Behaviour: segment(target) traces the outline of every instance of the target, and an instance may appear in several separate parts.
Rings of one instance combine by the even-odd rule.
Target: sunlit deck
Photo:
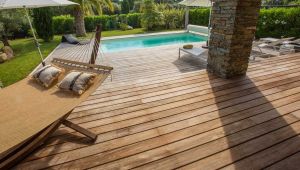
[[[262,168],[277,169],[300,168],[300,122],[297,115],[300,119],[300,54],[292,54],[251,62],[248,71],[247,76],[232,80],[225,80],[209,74],[204,70],[205,64],[185,56],[179,61],[177,46],[171,46],[105,55],[103,63],[108,63],[115,68],[113,81],[107,80],[90,98],[75,109],[74,113],[70,115],[70,120],[100,135],[94,145],[86,138],[63,126],[44,144],[15,168],[32,169],[50,168],[55,169],[85,169],[89,168],[100,169],[171,169],[175,168],[188,169],[257,169]],[[59,56],[59,48],[53,55]]]

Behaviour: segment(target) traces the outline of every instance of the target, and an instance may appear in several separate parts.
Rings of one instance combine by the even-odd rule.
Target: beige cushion
[[[59,76],[63,71],[63,69],[57,67],[52,65],[48,65],[38,70],[34,73],[32,77],[44,86],[46,87],[50,87],[58,78]]]
[[[84,91],[86,91],[93,82],[96,76],[95,74],[91,73],[82,72],[76,71],[72,71],[67,75],[65,77],[58,85],[59,88],[65,90],[72,91],[75,93],[80,95],[84,93]]]

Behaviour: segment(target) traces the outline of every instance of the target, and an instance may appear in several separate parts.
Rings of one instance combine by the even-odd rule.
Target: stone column
[[[238,76],[245,75],[248,67],[249,57],[251,52],[252,46],[252,42],[254,38],[259,11],[261,3],[261,0],[214,0],[214,4],[212,10],[211,23],[212,27],[210,39],[210,44],[208,60],[208,71],[216,74],[224,78],[229,78]]]

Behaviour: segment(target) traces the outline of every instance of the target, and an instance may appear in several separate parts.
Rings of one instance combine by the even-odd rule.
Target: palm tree
[[[84,16],[87,15],[98,14],[102,14],[102,9],[104,5],[108,6],[111,11],[113,11],[113,2],[112,4],[111,0],[72,0],[72,1],[77,3],[81,5],[79,5],[74,7],[75,26],[76,30],[76,35],[79,36],[85,36],[86,34],[86,32],[84,22]]]

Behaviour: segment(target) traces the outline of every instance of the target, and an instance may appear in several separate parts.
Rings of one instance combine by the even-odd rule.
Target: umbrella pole
[[[209,20],[208,33],[208,38],[207,45],[209,46],[210,39],[211,29],[211,18],[213,5],[213,1],[211,1],[211,7],[209,16]]]
[[[204,48],[209,48],[210,44],[209,46],[210,42],[210,38],[211,30],[211,18],[213,3],[213,1],[212,0],[210,1],[211,3],[210,7],[211,6],[209,17],[208,30],[208,38],[206,42],[206,45],[201,46]]]
[[[187,5],[185,8],[185,28],[187,31],[187,27],[189,23],[189,8]]]
[[[29,22],[30,28],[31,28],[34,39],[35,46],[37,47],[40,57],[42,61],[42,65],[45,66],[44,58],[43,57],[40,47],[40,45],[37,40],[34,29],[33,28],[29,15],[28,11],[26,7],[24,7],[24,8],[28,22]]]

